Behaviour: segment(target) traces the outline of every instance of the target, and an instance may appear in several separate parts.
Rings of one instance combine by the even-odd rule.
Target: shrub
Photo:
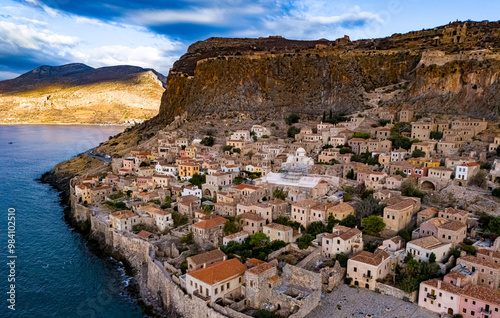
[[[486,188],[487,186],[487,175],[485,171],[483,170],[481,170],[478,172],[473,176],[469,179],[468,184],[470,186],[476,186],[482,188]]]
[[[344,283],[348,285],[350,285],[352,281],[352,278],[350,277],[345,277],[344,279]]]
[[[426,153],[423,151],[419,149],[414,149],[416,150],[413,150],[411,157],[416,158],[421,157],[425,157]]]
[[[291,138],[295,138],[295,135],[299,133],[300,133],[300,128],[298,128],[294,126],[290,126],[287,132],[287,136]]]
[[[296,242],[297,244],[300,249],[307,249],[311,244],[314,239],[315,238],[311,235],[309,234],[305,234],[296,240]]]
[[[370,215],[370,216],[363,218],[362,221],[363,232],[367,233],[369,235],[377,235],[384,229],[386,225],[381,217],[379,217],[375,215]]]
[[[208,146],[211,147],[213,146],[215,142],[214,137],[210,136],[206,137],[204,137],[200,143],[202,145]]]
[[[412,178],[407,178],[402,182],[401,187],[401,191],[404,196],[409,196],[414,197],[423,198],[424,194],[418,189],[416,180]]]
[[[336,254],[336,259],[339,263],[341,267],[346,268],[349,257],[348,255],[343,253],[338,253],[340,254]]]
[[[371,136],[369,132],[354,132],[353,137],[354,138],[358,138],[369,139]]]
[[[185,235],[181,238],[181,242],[187,244],[194,244],[194,236],[193,232],[191,232]]]
[[[289,125],[291,125],[295,123],[299,123],[298,122],[300,118],[299,116],[295,114],[292,114],[288,116],[285,120],[285,122]]]
[[[353,215],[349,215],[342,220],[341,220],[339,224],[343,226],[350,227],[350,228],[354,228],[356,225],[356,217]]]
[[[496,188],[492,190],[492,195],[498,198],[500,198],[500,188]]]

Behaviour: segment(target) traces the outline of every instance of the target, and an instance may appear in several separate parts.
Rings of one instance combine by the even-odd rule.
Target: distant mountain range
[[[93,68],[84,64],[76,63],[59,66],[41,66],[14,79],[0,81],[0,122],[8,123],[120,123],[134,119],[145,120],[157,114],[161,97],[165,87],[166,77],[152,69],[147,69],[135,66],[117,66],[97,68]]]

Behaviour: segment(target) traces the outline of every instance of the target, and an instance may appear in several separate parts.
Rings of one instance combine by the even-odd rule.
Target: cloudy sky
[[[93,67],[127,64],[153,68],[166,75],[173,62],[186,51],[189,44],[212,36],[227,37],[253,37],[277,35],[295,39],[314,39],[325,38],[333,40],[346,34],[352,39],[380,37],[442,25],[455,20],[499,20],[500,1],[496,0],[437,0],[342,0],[187,0],[181,1],[165,0],[99,0],[0,0],[0,80],[15,77],[40,65],[58,65],[76,62],[81,62]]]

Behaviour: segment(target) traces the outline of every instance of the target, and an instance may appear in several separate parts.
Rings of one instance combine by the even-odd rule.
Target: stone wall
[[[379,292],[384,295],[388,295],[391,296],[407,301],[411,302],[416,303],[418,299],[417,297],[419,292],[415,291],[411,293],[407,293],[395,287],[381,283],[377,282],[376,284],[375,291]]]
[[[202,299],[186,294],[182,285],[181,279],[168,273],[163,264],[154,257],[154,246],[149,242],[140,238],[133,233],[116,231],[109,227],[108,223],[93,216],[92,209],[76,203],[72,199],[72,215],[81,222],[91,221],[90,237],[99,242],[100,246],[111,254],[125,258],[130,265],[137,271],[136,277],[139,281],[141,297],[151,302],[159,304],[161,316],[170,317],[168,313],[174,312],[184,317],[223,318],[227,317],[236,318],[252,318],[227,307],[222,307],[217,305],[209,306]]]

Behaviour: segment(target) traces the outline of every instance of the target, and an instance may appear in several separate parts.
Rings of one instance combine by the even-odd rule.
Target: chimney
[[[457,279],[456,286],[461,287],[461,277],[457,277]]]
[[[203,264],[202,268],[206,268],[206,263],[203,263]]]
[[[440,289],[441,289],[441,285],[442,281],[440,280],[438,280],[437,284],[437,288]]]

